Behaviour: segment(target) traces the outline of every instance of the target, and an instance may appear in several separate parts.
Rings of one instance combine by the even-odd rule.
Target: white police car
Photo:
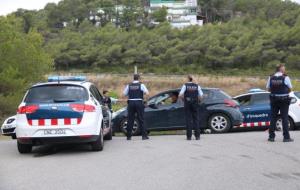
[[[94,84],[85,81],[85,77],[49,77],[48,82],[35,84],[27,91],[23,100],[18,108],[16,119],[17,124],[16,133],[19,153],[27,153],[31,152],[33,146],[47,144],[76,143],[90,143],[93,151],[101,151],[103,148],[103,139],[112,140],[111,113],[107,107],[103,106],[102,101],[103,97]]]
[[[4,121],[4,122],[1,128],[1,134],[5,136],[10,136],[13,138],[11,139],[16,139],[16,133],[15,135],[16,125],[16,116],[12,116],[8,118]]]
[[[256,128],[254,127],[265,128],[270,126],[271,116],[271,112],[269,96],[269,92],[259,89],[251,89],[248,93],[244,94],[234,97],[234,99],[238,101],[240,105],[240,110],[244,117],[242,125],[238,126],[240,128]],[[300,92],[290,92],[291,102],[289,112],[289,123],[290,129],[294,129],[300,126]],[[277,126],[277,130],[282,130],[282,122],[279,117],[276,124]]]

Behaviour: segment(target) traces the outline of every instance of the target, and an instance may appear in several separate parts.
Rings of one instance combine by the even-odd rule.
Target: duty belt
[[[198,100],[199,99],[191,98],[187,97],[186,99],[185,97],[185,101],[190,102],[197,102]]]
[[[278,96],[275,94],[270,94],[270,97],[274,99],[281,100],[286,100],[290,99],[289,95],[283,96]]]

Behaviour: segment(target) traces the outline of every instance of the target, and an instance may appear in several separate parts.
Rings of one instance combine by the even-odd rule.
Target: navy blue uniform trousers
[[[191,138],[192,136],[192,131],[194,128],[195,137],[199,137],[200,135],[199,117],[199,103],[196,101],[190,101],[192,102],[185,101],[184,107],[185,111],[186,127],[187,134],[186,132],[187,138]]]
[[[127,137],[131,137],[132,135],[132,131],[135,119],[136,116],[137,118],[137,120],[142,136],[147,136],[147,134],[144,125],[144,104],[142,100],[129,100],[128,103],[127,112],[128,110],[128,118],[127,133]]]
[[[289,139],[290,138],[288,120],[288,114],[290,102],[290,100],[288,96],[286,97],[272,97],[271,95],[270,99],[271,105],[271,124],[269,130],[269,137],[271,138],[275,138],[275,134],[276,124],[277,118],[279,117],[282,119],[283,135],[285,139]],[[278,115],[279,113],[280,111],[280,115]]]

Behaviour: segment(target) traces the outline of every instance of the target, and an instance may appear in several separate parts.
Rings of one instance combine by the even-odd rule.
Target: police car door
[[[251,95],[251,114],[249,115],[249,119],[253,126],[254,125],[256,127],[260,127],[269,126],[270,124],[270,118],[271,110],[270,106],[269,93],[257,93]]]
[[[96,100],[97,102],[97,106],[102,110],[103,118],[104,127],[105,133],[109,130],[110,124],[110,114],[111,114],[109,110],[109,108],[107,108],[107,107],[103,105],[103,98],[99,91],[98,90],[95,86],[91,86],[90,89],[90,90],[92,94]]]
[[[250,123],[249,114],[251,114],[252,110],[251,101],[251,95],[242,95],[244,96],[240,96],[237,98],[235,99],[238,101],[240,105],[240,110],[243,115],[243,124],[245,124]]]

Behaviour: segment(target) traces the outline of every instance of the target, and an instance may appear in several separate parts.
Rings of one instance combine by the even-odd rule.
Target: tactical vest
[[[285,94],[289,94],[289,88],[285,83],[285,79],[286,75],[278,76],[274,76],[274,75],[270,77],[270,88],[271,94],[276,94],[280,95]]]
[[[129,99],[143,99],[144,94],[141,88],[141,83],[132,83],[128,85],[128,95]]]
[[[186,83],[185,86],[186,86],[186,90],[184,96],[186,100],[197,100],[199,95],[198,89],[198,85],[194,83]]]

